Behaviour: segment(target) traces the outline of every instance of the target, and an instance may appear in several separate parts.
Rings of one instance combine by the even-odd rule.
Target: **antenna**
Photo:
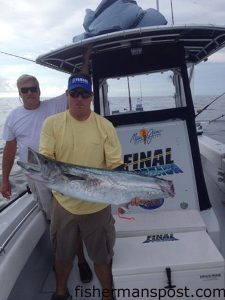
[[[173,26],[174,24],[174,20],[173,9],[173,5],[172,0],[170,0],[171,8],[172,22]]]
[[[174,18],[173,9],[173,5],[172,0],[170,0],[171,11],[172,21],[173,26],[174,24]],[[156,7],[159,12],[159,0],[156,0]]]
[[[140,82],[140,90],[141,102],[142,100],[142,89],[141,80]]]
[[[36,63],[35,62],[35,60],[33,60],[20,56],[10,53],[2,51],[0,51],[1,54],[3,54],[14,57],[18,58],[32,62]]]

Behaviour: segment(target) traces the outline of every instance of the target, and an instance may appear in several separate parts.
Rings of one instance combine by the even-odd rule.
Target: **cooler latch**
[[[176,287],[175,285],[172,285],[171,274],[171,269],[172,268],[168,267],[164,270],[166,270],[167,280],[168,280],[167,283],[169,285],[165,286],[165,288],[170,289],[172,289]]]

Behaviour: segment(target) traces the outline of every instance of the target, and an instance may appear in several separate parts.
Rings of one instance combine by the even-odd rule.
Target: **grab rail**
[[[37,207],[38,209],[38,204],[36,204],[24,217],[20,222],[10,234],[3,243],[0,247],[0,254],[1,256],[2,252],[5,252],[5,248],[7,245],[18,231],[24,223],[28,218],[34,211]]]
[[[30,194],[32,193],[28,185],[26,186],[26,190],[22,191],[19,195],[15,196],[17,197],[13,199],[2,207],[0,209],[0,213],[3,211],[13,203],[19,199],[27,193]]]

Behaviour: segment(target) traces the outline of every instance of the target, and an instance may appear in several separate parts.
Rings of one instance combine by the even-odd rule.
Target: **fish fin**
[[[67,173],[64,173],[64,175],[68,178],[72,180],[85,180],[85,178],[78,176]]]
[[[122,164],[113,169],[115,171],[127,171],[127,165],[126,164]]]

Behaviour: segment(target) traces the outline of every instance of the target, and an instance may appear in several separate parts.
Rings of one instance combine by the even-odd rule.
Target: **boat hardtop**
[[[207,59],[210,55],[224,47],[225,39],[225,27],[208,25],[174,25],[170,26],[154,26],[124,30],[124,31],[113,32],[85,39],[81,41],[60,48],[40,56],[36,60],[37,63],[63,72],[72,73],[82,64],[82,50],[85,45],[92,45],[92,53],[98,53],[113,51],[119,49],[129,48],[133,46],[150,45],[154,45],[172,43],[182,42],[185,50],[185,62],[190,63],[197,64]]]

